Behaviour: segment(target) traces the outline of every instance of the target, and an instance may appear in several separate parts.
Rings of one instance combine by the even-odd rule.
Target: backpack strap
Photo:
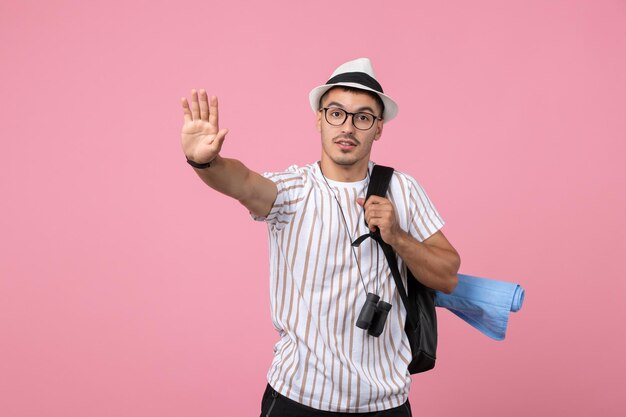
[[[366,196],[366,201],[372,195],[380,196],[381,197],[385,197],[394,172],[394,168],[380,165],[374,165],[371,175]]]
[[[351,246],[358,247],[365,239],[371,238],[377,242],[381,247],[385,256],[403,303],[407,312],[407,323],[411,328],[415,326],[415,317],[409,313],[413,311],[410,306],[406,289],[402,281],[398,266],[395,252],[391,246],[382,240],[378,227],[375,232],[370,232],[363,235],[356,239]],[[374,195],[382,197],[386,197],[387,192],[394,170],[393,168],[379,165],[374,165],[371,174],[365,201],[371,196]]]
[[[365,200],[366,201],[373,195],[382,197],[386,197],[387,192],[394,170],[393,168],[380,165],[374,165],[370,178]],[[380,232],[376,227],[376,231],[367,233],[357,238],[352,244],[352,246],[357,247],[366,239],[370,237],[377,241],[381,241]],[[365,225],[368,226],[367,222],[364,218]]]

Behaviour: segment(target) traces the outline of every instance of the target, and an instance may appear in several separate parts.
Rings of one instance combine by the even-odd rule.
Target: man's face
[[[353,165],[361,166],[368,163],[373,142],[379,139],[382,133],[383,121],[377,119],[369,130],[360,130],[355,127],[352,121],[353,116],[349,115],[342,125],[334,126],[328,123],[323,110],[317,113],[317,127],[321,134],[322,144],[322,161],[346,167]],[[346,91],[339,87],[329,91],[323,99],[321,108],[329,107],[341,109],[351,113],[364,112],[380,117],[381,110],[375,99],[366,93]]]

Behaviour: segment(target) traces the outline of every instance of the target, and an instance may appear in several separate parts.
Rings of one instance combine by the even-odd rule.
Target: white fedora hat
[[[345,86],[355,88],[372,92],[378,95],[384,104],[383,119],[388,122],[394,118],[398,112],[398,107],[395,101],[388,96],[384,94],[382,87],[376,79],[371,62],[368,58],[360,58],[345,63],[339,66],[332,74],[329,80],[323,85],[317,87],[312,90],[309,95],[310,104],[314,112],[319,111],[320,100],[324,93],[330,89],[337,86]]]

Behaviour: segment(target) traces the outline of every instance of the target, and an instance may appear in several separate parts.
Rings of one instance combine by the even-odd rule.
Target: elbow
[[[455,251],[453,256],[451,257],[449,271],[447,275],[444,279],[444,284],[441,290],[443,292],[446,294],[451,294],[455,289],[458,283],[458,273],[460,266],[460,256]]]
[[[445,282],[440,291],[446,294],[451,294],[454,290],[456,287],[458,283],[458,278],[456,274],[455,272],[455,274],[450,276],[446,278]]]

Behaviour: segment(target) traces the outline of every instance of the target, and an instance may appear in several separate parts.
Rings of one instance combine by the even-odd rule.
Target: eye
[[[328,113],[329,113],[330,116],[335,119],[342,119],[345,115],[345,114],[342,110],[338,109],[329,109]]]
[[[373,116],[367,113],[357,113],[356,118],[357,116],[357,120],[364,122],[369,122],[372,120]]]

